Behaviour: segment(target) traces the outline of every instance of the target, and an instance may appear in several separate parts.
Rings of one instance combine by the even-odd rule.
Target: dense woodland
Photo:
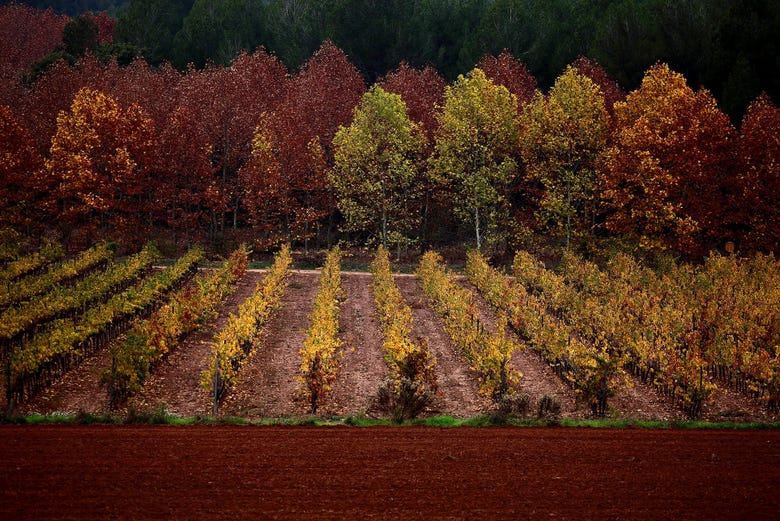
[[[486,52],[496,55],[506,50],[525,63],[544,89],[550,88],[564,67],[582,54],[597,60],[626,91],[636,88],[648,68],[660,60],[685,76],[692,87],[707,86],[736,124],[750,102],[763,90],[776,100],[780,91],[778,35],[780,31],[780,5],[768,0],[542,0],[173,0],[134,0],[130,1],[84,0],[63,2],[24,2],[37,7],[52,6],[56,12],[75,16],[86,11],[107,11],[117,19],[116,42],[132,47],[154,66],[168,60],[182,70],[191,62],[200,67],[209,62],[228,65],[242,49],[250,52],[261,44],[292,69],[298,69],[327,38],[344,51],[369,83],[395,69],[402,60],[418,68],[430,64],[450,82],[470,70]]]
[[[2,224],[32,234],[45,232],[78,249],[109,235],[131,248],[153,238],[180,248],[201,240],[224,250],[244,239],[266,249],[283,242],[323,246],[342,240],[402,246],[468,242],[493,251],[532,245],[569,245],[586,254],[608,246],[646,252],[672,251],[695,259],[732,241],[741,252],[778,250],[778,159],[780,114],[772,99],[778,88],[775,2],[537,2],[432,0],[411,2],[218,2],[181,2],[178,10],[164,10],[177,2],[131,2],[113,19],[104,12],[73,18],[16,4],[0,7],[0,164]]]

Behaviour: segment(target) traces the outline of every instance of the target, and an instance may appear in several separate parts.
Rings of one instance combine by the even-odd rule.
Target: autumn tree
[[[426,138],[426,145],[423,153],[427,157],[432,153],[438,124],[436,109],[442,103],[446,82],[438,72],[430,66],[420,69],[412,68],[403,61],[396,70],[379,79],[377,83],[388,92],[399,94],[406,105],[409,119],[420,126]],[[436,217],[446,215],[449,205],[446,195],[440,191],[428,176],[421,176],[418,183],[420,197],[421,221],[419,229],[421,241],[427,242],[437,229],[444,228]]]
[[[595,163],[606,144],[608,133],[608,118],[602,93],[598,85],[572,67],[567,67],[566,71],[559,77],[547,97],[538,92],[530,103],[526,105],[520,117],[520,147],[528,178],[543,185],[544,191],[540,205],[540,217],[543,226],[549,226],[556,235],[564,234],[566,246],[570,245],[572,231],[579,233],[586,231],[591,226],[593,214],[592,198],[595,187]]]
[[[435,107],[441,103],[446,85],[445,81],[437,71],[430,66],[420,69],[415,69],[409,66],[406,62],[402,62],[397,69],[379,79],[377,83],[386,91],[400,95],[407,107],[409,119],[421,126],[429,142],[433,143],[434,135],[438,125],[435,113]]]
[[[742,191],[742,198],[737,207],[729,208],[729,213],[741,216],[738,223],[745,227],[744,237],[734,237],[737,244],[749,250],[770,251],[777,253],[780,242],[780,109],[774,105],[767,95],[761,94],[749,107],[742,122],[736,148],[736,178]]]
[[[453,209],[462,221],[473,224],[477,248],[482,248],[483,235],[493,242],[500,240],[504,232],[498,228],[508,213],[508,192],[517,168],[515,157],[518,139],[517,104],[516,97],[504,87],[495,85],[480,69],[475,69],[467,76],[459,76],[458,80],[446,89],[442,109],[438,116],[439,126],[436,136],[435,150],[429,164],[432,174],[442,186],[450,190],[453,195]]]
[[[27,227],[36,223],[38,199],[48,187],[42,184],[39,171],[43,163],[26,131],[19,124],[8,106],[0,105],[0,209],[0,226]]]
[[[329,175],[329,180],[336,194],[339,208],[352,230],[375,231],[385,249],[390,241],[400,245],[409,239],[407,233],[417,220],[412,204],[416,196],[416,182],[420,157],[426,140],[420,128],[408,118],[406,105],[399,95],[390,93],[375,85],[364,95],[349,127],[341,127],[334,138],[335,164]]]
[[[237,228],[241,202],[237,179],[239,169],[250,156],[252,139],[258,119],[263,112],[272,111],[284,97],[288,81],[286,67],[275,58],[261,48],[251,55],[243,53],[234,59],[230,67],[210,66],[202,70],[191,68],[182,80],[180,102],[187,105],[203,127],[212,148],[212,164],[218,181],[211,193],[212,222],[211,229],[212,237],[218,232],[224,232],[227,225]]]
[[[263,114],[257,127],[252,142],[252,150],[248,161],[240,168],[239,175],[243,201],[246,206],[256,245],[266,248],[287,237],[285,226],[290,205],[290,196],[289,183],[282,177],[282,165],[279,159],[278,141],[269,122],[269,114]]]
[[[608,74],[599,63],[585,56],[580,56],[570,65],[580,74],[587,77],[597,85],[599,86],[604,97],[605,108],[612,114],[614,103],[625,100],[626,93],[614,79],[608,75]]]
[[[599,187],[607,228],[611,232],[628,236],[644,249],[672,248],[691,254],[703,253],[705,236],[717,237],[721,226],[717,218],[724,203],[722,190],[733,131],[728,119],[718,108],[715,100],[706,89],[695,92],[686,84],[684,77],[664,64],[657,64],[648,70],[639,88],[628,95],[626,101],[615,103],[616,129],[613,138],[613,145],[607,148],[600,163]]]
[[[96,232],[102,229],[110,233],[115,233],[129,243],[136,242],[145,235],[143,231],[149,224],[144,211],[148,204],[146,172],[140,167],[152,146],[152,122],[139,106],[122,107],[112,98],[99,91],[83,88],[76,95],[69,111],[60,113],[57,119],[57,128],[52,140],[50,156],[45,162],[49,177],[55,181],[58,187],[54,194],[61,225],[74,232],[73,240],[90,243],[97,239]]]
[[[496,56],[485,54],[477,64],[476,67],[482,70],[487,78],[491,79],[495,84],[506,87],[511,93],[515,95],[518,103],[518,111],[533,99],[538,82],[525,65],[514,57],[507,50]]]
[[[366,89],[364,81],[357,70],[344,53],[330,41],[326,41],[292,79],[284,99],[273,113],[269,121],[282,170],[282,175],[289,185],[290,197],[287,201],[288,225],[291,240],[303,240],[305,244],[308,239],[315,236],[320,222],[325,217],[334,215],[335,203],[328,183],[325,167],[333,163],[333,138],[339,126],[348,125],[352,118],[353,111]],[[331,229],[332,219],[328,225],[328,235]]]
[[[66,16],[55,14],[51,9],[45,10],[39,10],[23,4],[12,3],[8,5],[0,6],[0,42],[4,42],[0,47],[0,79],[7,80],[15,80],[17,75],[28,70],[33,64],[47,55],[58,45],[62,43],[62,35],[63,29],[70,19]]]

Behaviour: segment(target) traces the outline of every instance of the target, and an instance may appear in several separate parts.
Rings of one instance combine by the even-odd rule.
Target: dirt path
[[[549,366],[539,355],[529,348],[513,332],[509,332],[512,339],[523,348],[514,352],[511,361],[512,365],[523,374],[520,384],[521,392],[527,393],[535,405],[545,394],[554,398],[561,404],[561,413],[568,417],[580,417],[586,412],[577,407],[575,392],[557,376]],[[475,287],[464,278],[457,278],[458,283],[464,288],[472,292],[479,319],[489,331],[496,331],[496,318],[491,308],[483,298]]]
[[[303,345],[314,300],[318,290],[319,273],[313,272],[301,273],[294,270],[282,300],[282,308],[277,311],[239,372],[238,382],[228,393],[221,406],[220,414],[250,418],[287,416],[305,414],[306,408],[302,402],[296,402],[295,397],[299,385],[296,379],[300,363],[299,351]]]
[[[265,275],[261,273],[246,273],[239,281],[235,291],[227,298],[218,315],[206,324],[203,328],[188,335],[167,360],[158,366],[147,382],[142,392],[129,401],[128,407],[140,412],[152,412],[163,407],[170,414],[184,416],[207,415],[212,413],[212,400],[210,395],[201,388],[200,383],[201,372],[206,368],[204,362],[211,351],[211,343],[215,335],[225,327],[230,314],[236,314],[240,305],[253,293],[257,285]]]
[[[387,374],[387,368],[384,361],[380,325],[376,317],[374,300],[369,288],[371,277],[368,273],[356,274],[342,273],[342,287],[346,299],[341,305],[339,319],[341,333],[340,337],[344,344],[337,378],[330,396],[323,405],[322,412],[328,414],[346,415],[351,414],[365,414],[371,399]]]
[[[455,352],[449,337],[440,319],[431,306],[429,300],[423,292],[419,282],[416,278],[405,276],[396,276],[394,279],[402,295],[412,309],[414,323],[413,336],[427,338],[430,352],[436,359],[436,375],[439,387],[439,395],[435,406],[440,413],[461,417],[469,417],[485,413],[490,410],[490,400],[479,394],[479,378],[468,366],[467,362]]]
[[[530,428],[451,429],[417,428],[152,427],[75,426],[0,426],[0,519],[44,519],[512,519],[775,519],[780,508],[780,431],[688,431],[682,430]]]

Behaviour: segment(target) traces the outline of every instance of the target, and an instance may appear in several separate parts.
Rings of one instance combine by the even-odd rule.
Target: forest
[[[742,252],[778,250],[778,110],[773,101],[777,79],[776,53],[768,52],[777,8],[771,2],[677,2],[673,13],[665,2],[600,2],[598,10],[579,2],[440,2],[407,2],[209,2],[181,2],[180,9],[163,13],[150,2],[129,2],[114,18],[103,12],[71,17],[16,4],[0,7],[2,42],[0,61],[0,104],[2,225],[31,234],[47,233],[77,249],[112,236],[131,249],[153,238],[180,250],[197,241],[225,251],[246,239],[262,250],[286,242],[323,247],[338,242],[406,247],[467,243],[493,253],[536,245],[567,245],[585,254],[608,247],[643,252],[666,251],[696,259],[711,250],[735,247]],[[729,67],[742,61],[754,72],[740,85]],[[608,19],[625,30],[628,15],[635,16],[637,33],[610,32]],[[684,34],[707,49],[680,42],[677,56],[671,43]],[[725,45],[726,34],[737,35],[756,41]],[[740,59],[725,58],[725,48],[742,54]]]

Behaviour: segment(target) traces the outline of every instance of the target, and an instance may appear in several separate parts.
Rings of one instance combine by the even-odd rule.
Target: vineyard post
[[[213,406],[213,415],[215,419],[218,413],[219,399],[219,350],[216,350],[215,357],[215,364],[213,393],[214,397]]]

